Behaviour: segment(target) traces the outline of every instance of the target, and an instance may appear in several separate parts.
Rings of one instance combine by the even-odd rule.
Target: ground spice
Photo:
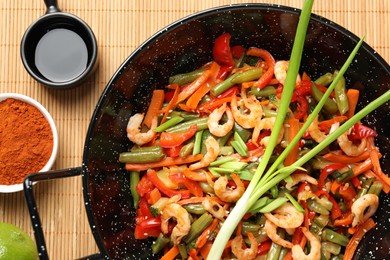
[[[11,98],[0,101],[0,185],[9,185],[22,183],[27,174],[37,172],[41,170],[50,158],[53,146],[53,137],[49,123],[38,109],[31,105],[22,101]]]

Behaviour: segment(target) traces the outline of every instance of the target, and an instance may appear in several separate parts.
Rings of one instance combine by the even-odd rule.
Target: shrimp
[[[305,181],[314,185],[317,185],[318,183],[316,179],[312,177],[305,173],[296,173],[291,175],[292,181],[293,182],[286,182],[288,183],[284,186],[289,190],[291,190],[293,186],[301,182],[303,182]]]
[[[257,143],[258,138],[260,134],[261,130],[266,129],[272,130],[275,123],[276,117],[268,117],[270,118],[265,118],[261,119],[255,127],[253,131],[252,138],[252,143]],[[269,142],[270,137],[268,136],[267,136],[263,138],[262,139],[260,142],[261,145],[267,146]],[[284,128],[281,128],[278,136],[277,143],[280,143],[283,137],[284,132]]]
[[[207,197],[204,201],[203,199],[202,205],[205,209],[207,211],[213,215],[214,217],[219,219],[223,221],[227,214],[226,210],[217,202]]]
[[[237,187],[235,189],[231,189],[227,187],[228,182],[228,178],[226,176],[222,176],[217,179],[214,184],[214,191],[215,193],[222,201],[227,202],[236,202],[243,194],[245,190],[244,184],[243,183],[240,179],[238,175],[232,173],[231,176],[233,180]]]
[[[152,130],[157,127],[158,121],[157,116],[154,117],[152,121],[151,128],[146,132],[141,134],[140,127],[144,117],[144,114],[140,113],[138,113],[130,117],[130,118],[127,125],[127,135],[128,139],[138,145],[142,145],[147,143],[151,141],[154,137],[156,133]]]
[[[277,233],[277,228],[278,228],[275,224],[268,220],[266,220],[264,228],[266,232],[268,237],[275,243],[284,247],[288,248],[292,248],[293,244],[291,242],[284,239],[278,234]]]
[[[243,249],[243,238],[241,234],[236,236],[232,241],[231,246],[232,251],[235,256],[240,260],[248,260],[255,259],[258,249],[258,244],[254,235],[250,232],[249,231],[248,236],[251,245],[250,248],[247,248]]]
[[[379,201],[379,199],[377,195],[373,194],[366,194],[355,201],[354,201],[351,207],[351,211],[353,215],[353,218],[352,227],[354,227],[363,223],[364,222],[375,213],[378,207]]]
[[[337,138],[337,141],[341,149],[346,155],[351,156],[358,156],[364,152],[366,148],[367,143],[367,139],[365,138],[361,139],[361,141],[359,145],[356,145],[352,143],[353,142],[349,140],[348,135],[348,131],[344,133]]]
[[[191,225],[190,215],[183,207],[176,203],[171,203],[167,205],[163,209],[161,216],[161,229],[164,234],[168,234],[168,226],[170,218],[175,218],[177,223],[173,229],[171,233],[171,240],[175,246],[176,245],[180,244],[182,238],[189,233]]]
[[[266,213],[264,214],[267,219],[268,220],[272,222],[277,226],[285,229],[290,228],[295,228],[300,227],[304,220],[304,214],[300,212],[289,202],[287,202],[278,208],[274,210],[274,214],[270,213]]]
[[[231,106],[232,113],[235,120],[238,124],[244,128],[254,128],[263,115],[263,111],[262,107],[260,103],[254,95],[252,95],[248,97],[244,96],[242,99],[246,108],[250,110],[250,112],[248,113],[242,113],[238,107],[237,106],[237,99],[235,95],[234,95],[232,99]]]
[[[285,83],[286,77],[289,64],[289,61],[282,60],[275,62],[274,73],[275,77],[283,86]],[[298,73],[296,80],[296,85],[299,85],[301,81],[300,75]]]
[[[212,134],[216,136],[221,137],[227,135],[229,131],[233,129],[234,123],[234,119],[231,110],[226,106],[225,102],[222,106],[216,109],[209,115],[207,123],[209,129],[211,133]],[[227,122],[221,125],[219,122],[221,119],[224,113],[226,113],[228,120]]]
[[[307,228],[303,227],[302,231],[308,240],[310,244],[310,253],[307,255],[304,253],[302,247],[299,245],[294,245],[292,248],[292,255],[293,259],[306,260],[320,260],[321,258],[321,244],[319,239],[310,232]]]
[[[308,131],[313,140],[314,140],[318,143],[319,143],[325,140],[327,135],[320,131],[320,130],[318,126],[318,114],[310,125],[308,129]]]
[[[201,168],[206,167],[217,158],[218,155],[220,150],[218,142],[211,136],[210,136],[206,139],[205,143],[206,147],[206,153],[202,158],[200,161],[190,165],[189,168],[191,170],[196,170]]]

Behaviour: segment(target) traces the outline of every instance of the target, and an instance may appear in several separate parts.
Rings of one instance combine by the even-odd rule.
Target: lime
[[[24,231],[18,227],[14,225],[7,223],[0,223],[0,258],[1,260],[5,259],[10,260],[20,260],[18,259],[27,260],[38,260],[38,254],[35,243],[29,235]]]

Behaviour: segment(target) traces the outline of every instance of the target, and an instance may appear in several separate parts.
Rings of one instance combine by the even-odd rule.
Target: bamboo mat
[[[41,102],[52,115],[57,125],[60,139],[58,157],[53,169],[62,169],[70,167],[81,166],[83,147],[87,130],[95,105],[111,76],[130,53],[139,45],[156,32],[176,20],[192,13],[212,7],[234,3],[251,2],[256,1],[200,0],[57,0],[61,10],[75,14],[87,22],[96,35],[99,49],[99,66],[95,74],[79,88],[56,91],[44,87],[33,80],[24,69],[20,59],[20,41],[25,30],[31,23],[45,12],[44,1],[32,0],[0,0],[0,92],[14,92],[27,95]],[[52,259],[73,259],[98,252],[85,214],[80,176],[37,184],[35,191],[46,239],[47,248]],[[313,12],[323,16],[345,27],[360,37],[366,34],[366,42],[374,48],[385,60],[390,61],[390,27],[389,22],[390,0],[323,0],[314,2]],[[33,236],[29,217],[22,192],[14,194],[0,194],[0,222],[10,222],[23,228]],[[273,3],[301,8],[304,0],[263,0],[264,3]]]

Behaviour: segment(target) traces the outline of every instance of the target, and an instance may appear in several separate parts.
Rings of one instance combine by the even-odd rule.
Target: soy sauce
[[[35,52],[35,64],[40,73],[46,78],[54,82],[65,82],[73,79],[80,75],[86,69],[88,61],[88,52],[86,44],[78,34],[68,29],[59,28],[48,31],[38,42]]]

